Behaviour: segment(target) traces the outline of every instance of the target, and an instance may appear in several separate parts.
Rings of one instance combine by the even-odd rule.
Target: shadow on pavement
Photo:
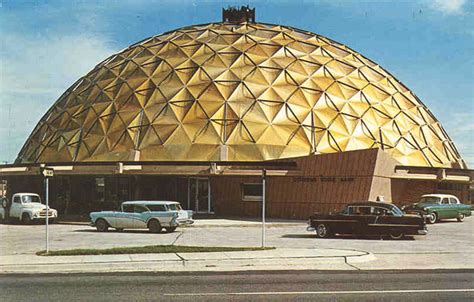
[[[437,221],[433,224],[442,224],[449,223],[447,224],[452,223],[461,223],[463,222],[459,222],[455,219],[449,219],[451,220],[447,219],[449,220],[443,220]]]
[[[296,239],[307,238],[317,238],[315,234],[286,234],[281,236],[283,238],[292,238]]]
[[[147,234],[151,235],[162,234],[177,234],[182,232],[177,231],[170,233],[163,231],[160,233],[152,233],[147,230],[125,230],[121,231],[113,230],[114,229],[104,232],[98,232],[97,230],[90,228],[92,229],[83,229],[73,230],[73,232],[86,233],[102,233],[100,234],[115,233],[134,234]]]
[[[401,239],[395,240],[397,239],[392,239],[388,236],[360,236],[342,235],[338,235],[326,238],[320,238],[318,237],[314,234],[285,234],[280,237],[284,238],[288,238],[297,239],[308,238],[324,240],[331,239],[340,239],[345,240],[343,239],[356,240],[381,240],[402,241],[412,241],[416,239],[412,236],[407,236]]]

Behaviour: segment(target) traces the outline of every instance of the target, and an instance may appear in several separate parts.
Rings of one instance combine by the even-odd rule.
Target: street
[[[440,271],[414,271],[408,272],[392,271],[370,272],[324,272],[320,271],[209,273],[185,273],[181,274],[159,273],[78,274],[56,275],[0,275],[1,296],[3,301],[91,301],[95,300],[106,301],[222,301],[287,301],[291,300],[306,301],[372,301],[448,301],[471,301],[474,297],[473,270],[442,270]]]

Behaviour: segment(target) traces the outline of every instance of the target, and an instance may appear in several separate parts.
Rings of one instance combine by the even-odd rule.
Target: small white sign
[[[53,177],[54,175],[54,170],[52,169],[45,169],[47,168],[43,169],[42,174],[46,177]]]

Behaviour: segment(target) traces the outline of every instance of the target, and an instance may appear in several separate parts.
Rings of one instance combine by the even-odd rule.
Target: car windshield
[[[178,211],[182,210],[181,206],[179,205],[181,204],[169,204],[168,206],[170,210],[174,211]]]
[[[403,211],[400,210],[397,206],[393,205],[391,207],[391,211],[393,212],[394,216],[402,216],[404,215]]]
[[[440,200],[438,197],[428,196],[426,197],[422,197],[419,202],[420,203],[430,204],[434,204],[439,203],[439,199]]]
[[[41,203],[39,196],[35,195],[23,195],[22,198],[22,203]]]
[[[341,214],[345,214],[345,215],[349,214],[349,207],[347,206],[339,213]]]

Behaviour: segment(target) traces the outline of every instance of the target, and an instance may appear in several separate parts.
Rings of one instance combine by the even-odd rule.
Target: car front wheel
[[[33,223],[33,219],[31,217],[28,213],[23,213],[22,216],[21,220],[22,222],[27,224],[31,224]]]
[[[463,213],[459,213],[457,219],[458,222],[462,222],[464,220],[465,216]]]
[[[102,219],[100,219],[96,221],[96,227],[97,231],[101,232],[105,232],[107,231],[109,226],[108,225],[106,221]]]
[[[392,230],[389,235],[390,235],[390,238],[394,240],[398,240],[403,238],[404,234],[400,231],[394,230]]]
[[[317,236],[320,238],[326,238],[330,235],[328,227],[324,224],[319,224],[316,229]]]
[[[159,221],[155,219],[154,219],[150,221],[148,225],[149,231],[152,233],[160,233],[162,228],[162,227]]]
[[[433,213],[431,213],[428,219],[428,221],[430,224],[434,224],[438,219],[437,215],[434,211]]]

